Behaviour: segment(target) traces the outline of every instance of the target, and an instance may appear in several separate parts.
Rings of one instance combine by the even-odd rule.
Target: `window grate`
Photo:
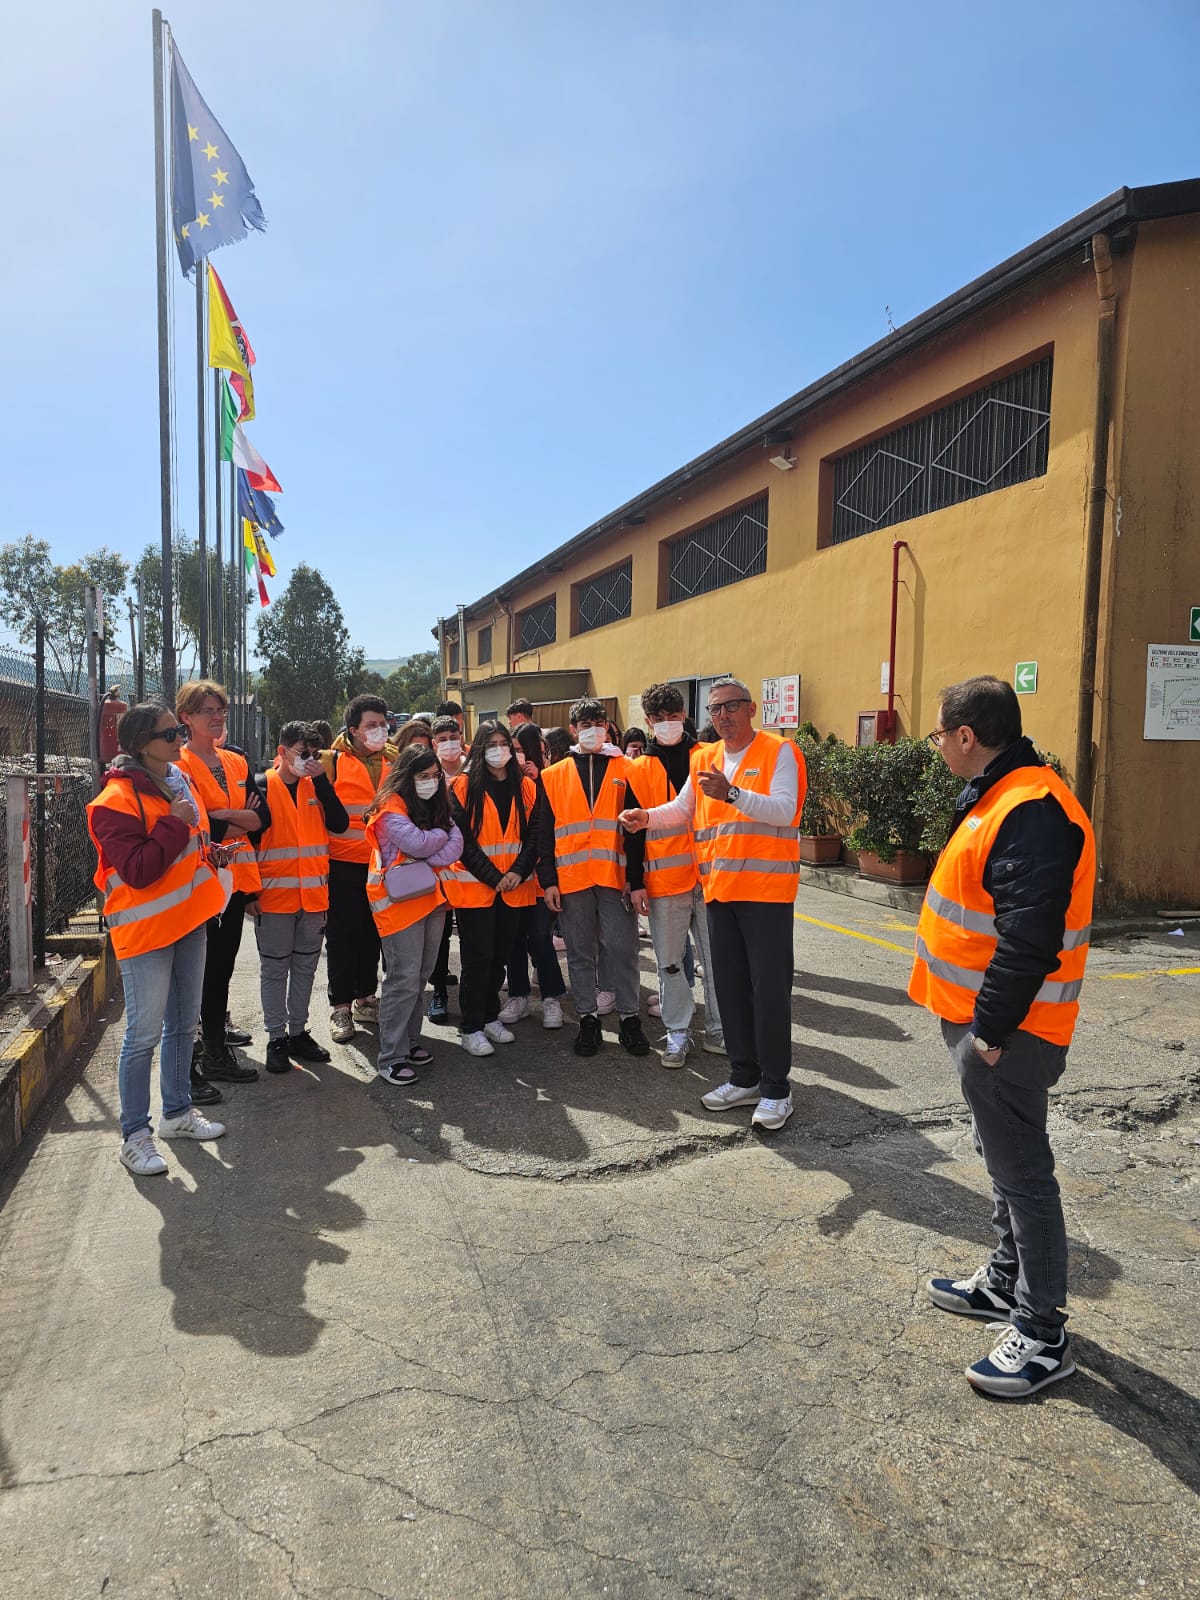
[[[702,527],[669,542],[666,604],[672,604],[763,573],[766,568],[768,525],[768,496],[763,496],[750,504],[724,514]]]
[[[583,633],[629,617],[631,613],[632,591],[632,559],[629,558],[619,566],[594,578],[581,582],[576,589],[578,624],[578,632]]]
[[[476,652],[476,665],[490,664],[492,658],[492,624],[480,629],[477,635]]]
[[[1052,373],[1051,355],[833,461],[834,503],[831,541],[836,544],[1045,474],[1047,469]]]
[[[450,642],[448,656],[449,654],[448,670],[450,674],[457,674],[459,670],[460,654],[459,643],[456,638]]]
[[[519,637],[522,651],[554,643],[556,638],[556,598],[552,598],[519,614]]]

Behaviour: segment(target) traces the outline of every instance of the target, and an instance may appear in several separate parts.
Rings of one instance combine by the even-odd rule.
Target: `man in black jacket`
[[[1024,1396],[1075,1371],[1065,1328],[1067,1242],[1061,1201],[1047,1129],[1048,1092],[1064,1071],[1089,941],[1095,866],[1095,840],[1086,812],[1022,734],[1020,705],[1011,686],[993,677],[976,677],[942,691],[937,727],[929,736],[953,774],[964,780],[950,837],[934,871],[919,921],[910,996],[938,1015],[972,1118],[974,1139],[993,1184],[993,1223],[999,1240],[989,1261],[968,1278],[934,1277],[927,1282],[928,1297],[942,1310],[1010,1324],[991,1355],[965,1369],[972,1386],[1002,1398]]]

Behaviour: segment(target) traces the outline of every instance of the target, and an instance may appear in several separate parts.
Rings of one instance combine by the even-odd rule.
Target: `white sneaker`
[[[181,1115],[173,1118],[160,1118],[157,1129],[159,1137],[166,1139],[178,1138],[203,1141],[216,1139],[226,1134],[225,1124],[209,1120],[194,1105]]]
[[[596,1015],[603,1016],[613,1013],[616,1008],[616,997],[614,992],[596,990]]]
[[[649,1016],[661,1018],[662,1013],[661,1000],[658,993],[652,993],[647,1002],[647,1011]]]
[[[472,1055],[480,1057],[490,1056],[495,1054],[494,1046],[483,1031],[462,1034],[460,1042],[465,1050]]]
[[[493,1043],[502,1044],[513,1042],[515,1037],[513,1033],[504,1026],[502,1021],[495,1020],[485,1024],[484,1033]]]
[[[702,1106],[711,1111],[723,1111],[746,1105],[757,1104],[761,1097],[758,1087],[738,1087],[729,1082],[726,1082],[701,1097]]]
[[[723,1056],[728,1055],[723,1035],[717,1035],[713,1036],[705,1035],[702,1047],[705,1053]]]
[[[664,1049],[660,1053],[663,1068],[673,1069],[683,1067],[690,1051],[692,1042],[688,1032],[668,1032]]]
[[[790,1094],[781,1099],[761,1098],[751,1118],[752,1125],[771,1131],[777,1131],[782,1128],[793,1114],[793,1100]]]
[[[353,1017],[374,1025],[378,1023],[379,1007],[380,1002],[377,996],[374,995],[357,999],[353,1002],[352,1013]]]
[[[151,1130],[147,1127],[140,1130],[122,1143],[119,1152],[119,1159],[125,1167],[137,1176],[159,1175],[167,1172],[168,1164],[157,1150]]]
[[[552,997],[542,1000],[542,1025],[544,1029],[558,1029],[563,1027],[563,1013],[560,999]]]
[[[356,1030],[350,1007],[338,1007],[331,1010],[330,1023],[330,1034],[333,1041],[339,1043],[346,1042],[355,1036]]]
[[[506,1025],[522,1020],[529,1014],[529,1001],[527,997],[511,997],[500,1010],[498,1018],[499,1022]]]

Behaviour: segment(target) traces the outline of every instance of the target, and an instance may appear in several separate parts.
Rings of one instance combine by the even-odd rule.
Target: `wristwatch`
[[[728,789],[726,799],[727,803],[735,803],[740,799],[741,791],[739,787],[735,785],[731,785]]]
[[[988,1044],[976,1035],[972,1035],[972,1041],[976,1049],[981,1055],[985,1055],[993,1051],[1001,1048],[1001,1046]]]

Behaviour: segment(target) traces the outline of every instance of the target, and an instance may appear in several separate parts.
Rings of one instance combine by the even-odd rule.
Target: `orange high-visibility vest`
[[[624,756],[608,758],[594,812],[590,810],[574,757],[569,757],[544,769],[542,776],[543,788],[554,817],[555,859],[559,891],[566,894],[594,887],[607,887],[622,891],[625,886],[625,858],[618,816],[623,807],[629,768]]]
[[[646,831],[645,872],[645,889],[651,899],[692,892],[699,880],[699,871],[692,829],[686,825],[679,827],[651,825]],[[630,782],[643,808],[648,809],[664,804],[674,798],[664,764],[654,756],[647,755],[630,762]]]
[[[246,809],[249,778],[249,764],[240,754],[217,747],[216,754],[224,770],[228,789],[224,791],[207,764],[186,746],[178,758],[178,764],[188,777],[194,793],[199,795],[207,812],[216,809]],[[257,893],[261,881],[254,853],[256,836],[252,834],[245,838],[230,840],[230,845],[240,845],[230,862],[233,891],[249,894]]]
[[[214,869],[208,864],[209,824],[203,801],[196,797],[201,826],[189,825],[188,845],[158,880],[143,889],[128,886],[106,859],[92,825],[92,814],[99,806],[141,817],[148,836],[158,821],[169,812],[171,802],[159,793],[140,793],[129,780],[112,780],[87,807],[89,829],[99,857],[94,883],[105,895],[104,914],[117,958],[122,960],[173,944],[222,911],[226,896]]]
[[[520,822],[515,802],[511,807],[506,828],[500,829],[499,810],[485,788],[483,815],[476,843],[502,875],[515,866],[523,844]],[[440,869],[438,874],[448,901],[453,906],[482,907],[492,904],[497,892],[479,880],[466,869],[461,859],[447,868]],[[502,897],[509,905],[520,907],[534,904],[537,895],[532,875],[514,890],[506,891]],[[536,795],[536,785],[527,778],[522,778],[522,792],[527,830],[531,822]],[[451,787],[460,804],[466,806],[467,776],[462,774],[452,780]]]
[[[366,864],[371,861],[372,847],[366,836],[364,818],[376,795],[376,788],[367,765],[354,753],[341,750],[333,753],[333,786],[349,817],[349,827],[342,835],[329,835],[329,851],[331,859]],[[381,782],[390,765],[385,755],[381,761]]]
[[[799,823],[806,793],[806,771],[802,753],[793,746],[798,768],[798,792],[794,816],[790,824],[770,825],[746,816],[733,805],[708,798],[698,784],[698,774],[711,768],[724,771],[725,749],[723,740],[691,751],[690,779],[695,797],[694,834],[705,901],[794,902],[799,882]],[[784,739],[760,730],[741,756],[732,783],[741,789],[767,795]]]
[[[433,889],[399,901],[392,899],[387,889],[385,868],[404,858],[399,857],[383,862],[377,828],[380,818],[390,812],[408,816],[407,806],[397,795],[391,794],[366,826],[365,835],[371,853],[367,882],[367,894],[381,939],[411,926],[447,903],[440,882],[435,881]]]
[[[312,778],[302,777],[295,786],[295,800],[276,769],[267,773],[266,789],[272,822],[259,838],[258,860],[262,883],[258,906],[263,913],[323,912],[328,910],[329,838],[322,809]]]
[[[1078,999],[1089,949],[1096,864],[1095,837],[1086,811],[1050,767],[1022,767],[995,782],[958,825],[938,859],[927,890],[916,933],[916,957],[907,992],[912,999],[946,1020],[964,1025],[973,1019],[976,998],[997,945],[993,898],[983,888],[984,871],[1002,822],[1017,805],[1052,796],[1084,835],[1084,845],[1074,874],[1059,962],[1039,990],[1019,1029],[1066,1047],[1071,1041],[1078,1012]]]

